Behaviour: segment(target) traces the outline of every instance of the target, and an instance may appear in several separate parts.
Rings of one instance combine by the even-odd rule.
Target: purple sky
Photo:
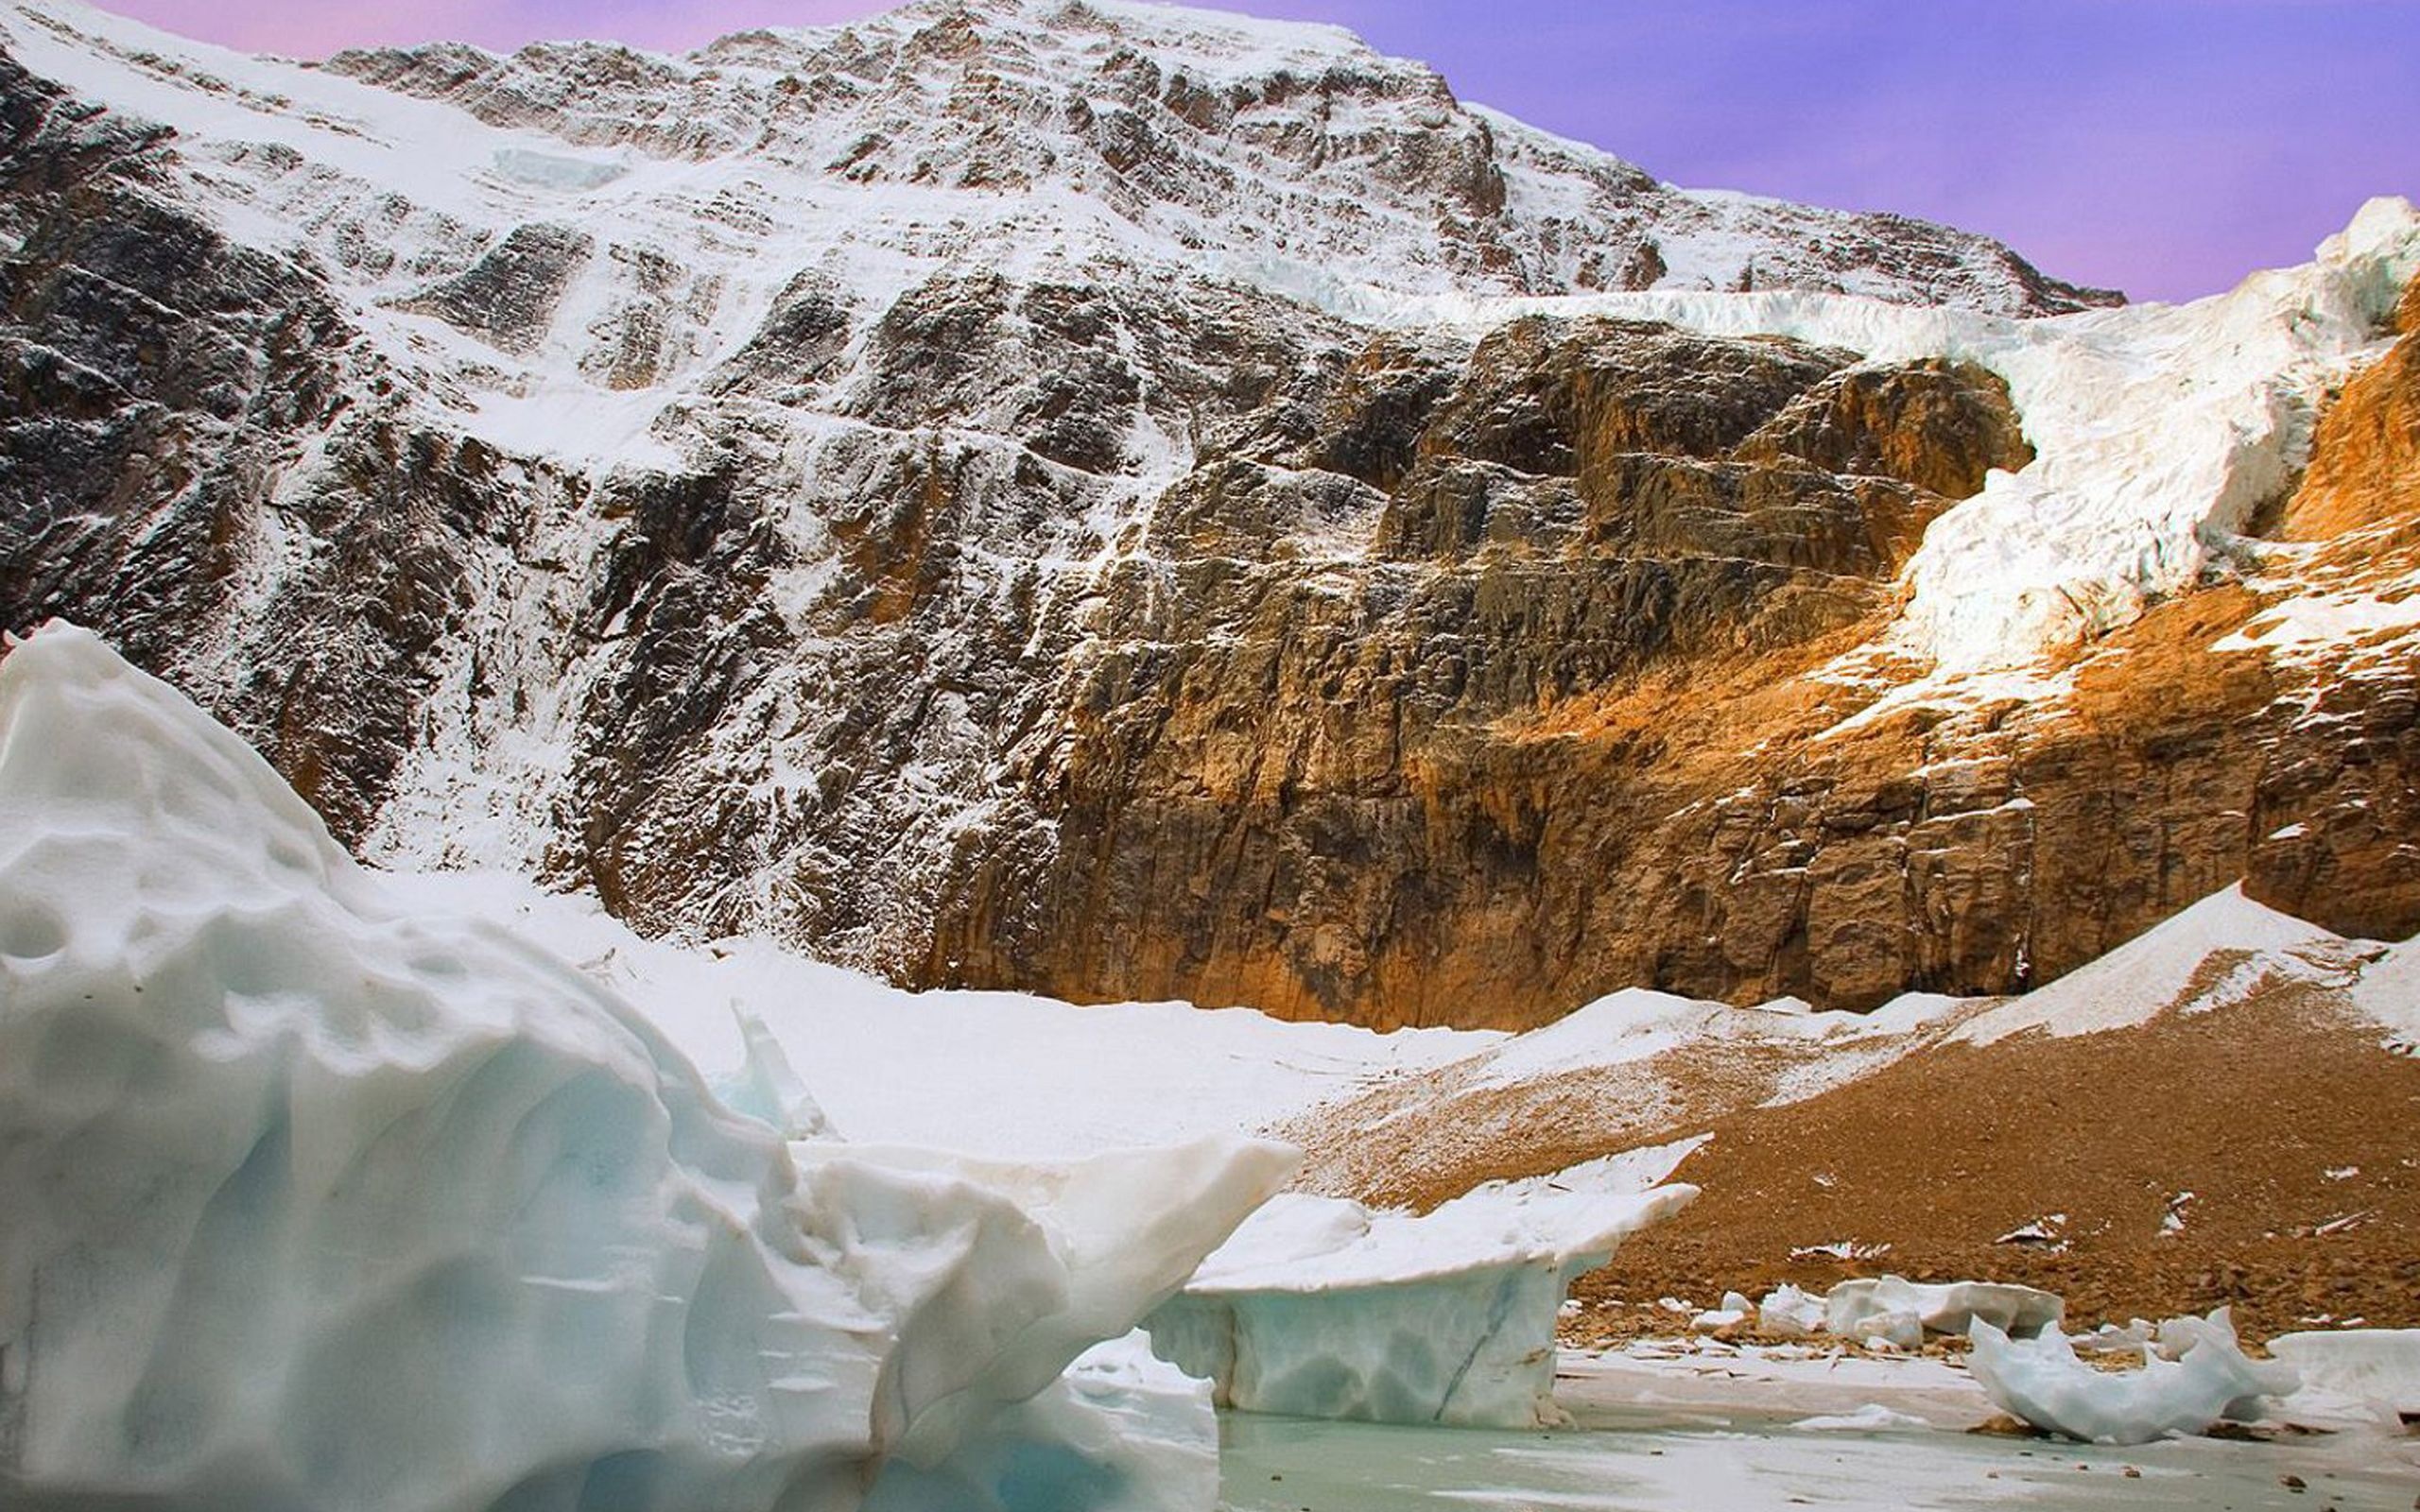
[[[2373,193],[2420,194],[2420,4],[2412,0],[1230,0],[1233,9],[1348,25],[1384,50],[1433,63],[1463,96],[1602,146],[1679,183],[1748,189],[1828,205],[1915,214],[2001,236],[2056,275],[2171,300],[2221,290],[2252,268],[2297,262]],[[504,48],[542,37],[595,36],[677,49],[749,25],[822,25],[888,8],[851,0],[104,0],[111,8],[185,33],[249,48],[314,56],[352,43],[458,38]]]

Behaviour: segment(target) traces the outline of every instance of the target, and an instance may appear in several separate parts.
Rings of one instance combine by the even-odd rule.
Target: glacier
[[[2256,272],[2232,291],[2176,306],[2150,303],[2032,320],[1803,290],[1735,294],[1667,289],[1551,297],[1439,296],[1356,313],[1402,330],[1445,324],[1477,335],[1523,315],[1585,315],[1664,321],[1716,336],[1776,335],[1858,352],[1871,363],[1934,357],[1977,363],[2005,379],[2037,455],[2023,471],[1991,472],[1981,492],[1939,515],[1901,574],[1910,598],[1888,644],[1931,669],[1926,679],[1866,712],[1869,719],[1919,696],[2053,686],[2049,655],[2136,618],[2151,605],[2241,567],[2255,513],[2288,490],[2308,457],[2314,424],[2328,390],[2389,347],[2398,295],[2420,271],[2420,210],[2399,196],[2370,199],[2301,266]],[[1852,655],[1835,672],[1854,679],[1862,664]]]
[[[785,1135],[821,1127],[785,1069],[753,1057],[759,1105],[789,1128],[729,1108],[635,1006],[489,921],[416,912],[335,845],[318,817],[250,747],[85,630],[56,625],[9,646],[0,663],[0,1500],[12,1508],[195,1505],[396,1512],[561,1509],[1171,1512],[1215,1500],[1215,1427],[1205,1389],[1152,1362],[1127,1334],[1294,1169],[1289,1147],[1222,1137],[1043,1168]]]
[[[1628,1237],[1677,1212],[1699,1194],[1692,1185],[1660,1182],[1698,1141],[1589,1162],[1550,1176],[1488,1183],[1423,1215],[1300,1194],[1281,1194],[1245,1222],[1183,1289],[1146,1319],[1153,1350],[1192,1375],[1210,1379],[1220,1405],[1263,1414],[1389,1423],[1524,1429],[1564,1421],[1553,1400],[1556,1321],[1572,1279],[1605,1263]]]

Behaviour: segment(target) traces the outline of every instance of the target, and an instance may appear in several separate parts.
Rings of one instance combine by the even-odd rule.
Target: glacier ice
[[[2420,1421],[2420,1330],[2350,1329],[2285,1334],[2270,1340],[2268,1348],[2273,1356],[2298,1371],[2307,1393],[2325,1393],[2355,1402],[2393,1425]]]
[[[1572,1278],[1603,1264],[1628,1236],[1676,1212],[1698,1194],[1686,1184],[1638,1187],[1663,1177],[1679,1157],[1645,1166],[1616,1158],[1547,1177],[1484,1185],[1424,1215],[1300,1194],[1279,1196],[1251,1217],[1176,1296],[1146,1318],[1154,1350],[1190,1374],[1213,1381],[1220,1404],[1253,1412],[1394,1423],[1526,1428],[1561,1421],[1552,1399],[1556,1319]]]
[[[1973,1320],[1983,1319],[2008,1334],[2029,1338],[2064,1316],[2065,1301],[2052,1294],[2017,1284],[1966,1281],[1937,1284],[1913,1283],[1895,1274],[1877,1279],[1846,1280],[1835,1285],[1824,1297],[1824,1329],[1843,1340],[1881,1338],[1906,1349],[1921,1348],[1926,1333],[1964,1333]]]
[[[1717,1307],[1699,1312],[1691,1320],[1691,1329],[1705,1332],[1716,1332],[1741,1324],[1754,1314],[1757,1306],[1737,1291],[1726,1291]]]
[[[1139,1332],[1089,1349],[1040,1395],[1005,1410],[960,1441],[947,1460],[927,1469],[901,1459],[890,1466],[867,1497],[865,1512],[1035,1512],[1062,1508],[1115,1508],[1117,1512],[1203,1512],[1218,1503],[1219,1435],[1209,1385],[1152,1355],[1147,1336]]]
[[[2048,1325],[2032,1339],[2015,1339],[1981,1316],[1972,1322],[1967,1368],[1996,1404],[2031,1425],[2081,1441],[2118,1445],[2143,1443],[2172,1435],[2201,1433],[2221,1420],[2256,1418],[2262,1398],[2290,1396],[2300,1381],[2291,1365],[2254,1363],[2239,1349],[2226,1308],[2201,1318],[2175,1318],[2160,1325],[2160,1349],[2147,1352],[2141,1370],[2109,1374],[2083,1363],[2057,1323]]]
[[[1760,1331],[1778,1337],[1792,1338],[1805,1337],[1825,1327],[1827,1316],[1824,1300],[1810,1296],[1793,1283],[1784,1283],[1762,1299],[1757,1308],[1757,1325]]]
[[[83,630],[53,626],[0,662],[0,1500],[11,1508],[225,1504],[262,1511],[475,1512],[500,1507],[697,1512],[1208,1507],[1207,1408],[1197,1389],[1111,1345],[1291,1173],[1286,1147],[1227,1139],[1050,1168],[983,1167],[917,1152],[784,1138],[820,1125],[787,1072],[757,1057],[760,1119],[727,1108],[635,1009],[569,967],[483,921],[415,915],[333,843],[312,811],[244,744]]]

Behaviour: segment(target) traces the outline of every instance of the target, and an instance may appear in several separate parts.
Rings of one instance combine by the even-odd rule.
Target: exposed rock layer
[[[1682,221],[1715,210],[1457,107],[1432,77],[1376,60],[1306,76],[1299,59],[1202,85],[1183,43],[1103,31],[1075,107],[1038,89],[1065,60],[978,11],[935,7],[861,32],[736,39],[686,62],[587,47],[348,56],[334,68],[424,109],[556,135],[569,156],[497,150],[463,203],[421,205],[295,151],[145,125],[7,62],[0,86],[0,624],[83,619],[255,738],[350,843],[418,864],[536,865],[655,931],[763,930],[915,985],[1012,985],[1081,999],[1175,997],[1379,1023],[1534,1023],[1617,985],[1864,1006],[1908,988],[2002,991],[2063,972],[2248,870],[2262,895],[2357,932],[2420,928],[2420,864],[2412,860],[2415,667],[2393,644],[2315,661],[2215,647],[2320,574],[2374,584],[2411,563],[2411,345],[2357,380],[2325,426],[2269,586],[2214,588],[2162,607],[2035,692],[1875,706],[1913,671],[1876,650],[1907,558],[1937,513],[2031,455],[2004,385],[1984,369],[1590,317],[1385,332],[1272,287],[1107,240],[1021,261],[1014,246],[948,241],[944,219],[890,227],[877,288],[848,244],[752,293],[728,248],[781,246],[773,180],[921,186],[978,219],[1005,183],[1069,172],[1056,132],[1104,145],[1118,224],[1166,229],[1229,194],[1241,158],[1288,164],[1250,189],[1340,247],[1367,229],[1322,219],[1366,191],[1398,213],[1460,224],[1431,277],[1501,289],[1582,287],[1575,231],[1531,217],[1500,183],[1575,173],[1662,248],[1615,283],[1681,277]],[[1758,226],[1757,279],[2042,313],[2085,298],[1950,232],[1776,208]],[[574,215],[629,166],[596,148],[714,164],[737,152],[766,177],[679,201],[683,230]],[[208,91],[192,68],[25,9],[6,24],[144,77]],[[234,236],[230,204],[291,216],[298,241],[270,250]],[[847,163],[806,155],[839,120],[886,122]],[[908,143],[938,88],[962,156]],[[218,79],[289,136],[305,105]],[[1332,123],[1345,99],[1394,124],[1341,142]],[[731,136],[778,95],[763,142]]]

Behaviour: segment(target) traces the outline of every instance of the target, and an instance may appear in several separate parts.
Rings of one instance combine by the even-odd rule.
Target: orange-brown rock
[[[1735,451],[1741,461],[1776,461],[1792,457],[1830,472],[1895,477],[1947,498],[1965,498],[1979,491],[1989,470],[2021,470],[2034,455],[2011,416],[2005,424],[1978,426],[1971,396],[1991,387],[1991,376],[1971,365],[1930,359],[1893,368],[1855,368],[1836,374],[1797,399]]]
[[[1167,495],[1153,515],[1150,556],[1111,587],[1094,631],[1111,648],[1075,696],[1067,741],[1039,771],[1058,848],[1046,868],[987,870],[943,920],[920,977],[1018,982],[1081,998],[1168,995],[1383,1022],[1536,1021],[1634,971],[1732,988],[1790,971],[1658,961],[1636,943],[1676,922],[1670,896],[1626,893],[1658,855],[1657,827],[1740,785],[1744,748],[1772,730],[1811,734],[1846,712],[1790,680],[1858,639],[1893,601],[1893,576],[1945,497],[1899,473],[1965,486],[2024,454],[2017,421],[1996,379],[1941,365],[1865,372],[1841,354],[1777,341],[1725,341],[1633,322],[1526,320],[1488,337],[1456,373],[1396,343],[1373,347],[1310,418],[1276,414]],[[1305,539],[1334,531],[1375,549],[1305,562]],[[1716,906],[1691,888],[1683,910]]]
[[[2307,476],[2287,508],[2283,533],[2290,540],[2320,541],[2376,525],[2410,523],[2420,516],[2420,300],[2407,293],[2399,324],[2410,332],[2382,359],[2355,375],[2323,417]]]
[[[1322,403],[1263,420],[1161,502],[1147,556],[1110,585],[1091,631],[1107,649],[1072,695],[1065,736],[1031,772],[1057,844],[1045,863],[987,866],[944,907],[919,981],[1018,984],[1084,1000],[1167,996],[1380,1024],[1533,1025],[1623,985],[1749,1002],[1787,995],[1861,1008],[1913,988],[1967,994],[2017,990],[2065,973],[2248,872],[2261,896],[2347,932],[2401,936],[2420,927],[2420,662],[2387,647],[2360,672],[2219,646],[2294,591],[2288,579],[2187,594],[2084,649],[2041,698],[1873,705],[1913,669],[1835,660],[1871,642],[1895,607],[1893,576],[1945,497],[2030,455],[2007,399],[1987,374],[1940,362],[1880,369],[1785,342],[1724,342],[1621,322],[1530,320],[1491,335],[1458,374],[1399,341],[1370,348]],[[2387,516],[2400,507],[2354,454],[2377,426],[2339,413],[2323,431],[2314,470]],[[2357,562],[2322,552],[2300,570],[2413,571],[2413,546],[2366,539]]]

